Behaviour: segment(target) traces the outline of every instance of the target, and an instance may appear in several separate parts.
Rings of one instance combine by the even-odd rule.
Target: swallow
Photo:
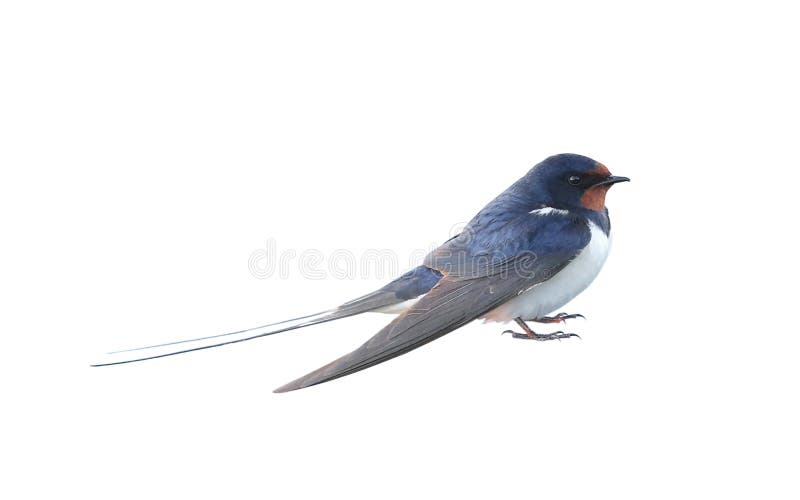
[[[409,352],[477,319],[502,323],[514,322],[521,331],[505,330],[515,339],[546,341],[578,337],[575,333],[537,334],[528,323],[561,323],[583,315],[561,313],[548,317],[587,288],[599,273],[607,258],[610,248],[610,217],[604,200],[612,185],[631,179],[612,175],[604,165],[590,158],[575,154],[559,154],[545,159],[479,211],[460,233],[429,253],[421,264],[376,291],[324,312],[235,332],[108,353],[117,354],[156,349],[167,350],[161,353],[91,365],[107,366],[153,359],[236,343],[370,312],[397,313],[397,317],[356,350],[275,390],[282,393],[323,383],[352,374]]]

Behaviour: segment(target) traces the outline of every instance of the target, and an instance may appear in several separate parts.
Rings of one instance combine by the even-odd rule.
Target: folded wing
[[[410,309],[403,313],[356,350],[298,379],[275,390],[275,392],[286,392],[322,383],[354,373],[406,353],[438,338],[462,326],[483,315],[519,294],[550,278],[568,264],[587,243],[589,236],[585,222],[573,219],[553,220],[547,221],[526,221],[526,227],[506,228],[516,237],[503,239],[503,234],[492,233],[505,245],[477,245],[468,241],[464,244],[455,239],[448,243],[454,246],[449,249],[444,245],[426,259],[426,266],[438,260],[431,257],[436,254],[447,264],[444,277]],[[485,255],[492,258],[478,260]]]

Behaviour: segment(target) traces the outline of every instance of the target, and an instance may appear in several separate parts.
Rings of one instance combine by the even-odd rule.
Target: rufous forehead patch
[[[612,185],[601,185],[588,188],[584,193],[581,199],[581,204],[586,208],[597,211],[601,211],[605,209],[605,196]],[[611,176],[611,174],[607,167],[601,163],[595,162],[597,167],[584,173],[598,176],[602,178],[606,178]]]
[[[585,172],[585,173],[598,175],[603,177],[607,177],[611,176],[611,174],[607,167],[601,163],[595,161],[596,167],[593,169]]]

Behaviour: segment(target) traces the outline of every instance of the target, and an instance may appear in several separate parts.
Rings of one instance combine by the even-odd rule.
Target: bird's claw
[[[566,319],[577,319],[575,318],[587,319],[581,314],[568,314],[563,312],[551,317],[546,316],[532,320],[532,321],[540,323],[566,323]]]
[[[562,331],[559,331],[548,334],[542,334],[532,333],[532,334],[516,332],[512,330],[505,330],[502,334],[508,333],[512,334],[512,337],[518,339],[542,341],[557,340],[573,337],[581,338],[578,334],[572,333],[566,333]]]

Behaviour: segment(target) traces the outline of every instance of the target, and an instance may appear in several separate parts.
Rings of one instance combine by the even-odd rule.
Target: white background
[[[798,347],[795,256],[798,122],[797,18],[786,2],[589,3],[289,2],[157,2],[5,2],[0,10],[0,206],[2,213],[2,488],[4,498],[798,498]],[[134,365],[90,370],[88,364],[110,349],[223,332],[325,309],[381,286],[388,277],[311,280],[291,266],[288,278],[255,279],[247,268],[250,255],[274,237],[279,251],[392,249],[405,267],[412,252],[434,245],[544,157],[561,152],[585,153],[633,180],[608,194],[615,236],[612,254],[597,282],[564,310],[587,315],[567,325],[584,339],[537,344],[499,336],[503,326],[474,323],[408,355],[336,382],[284,395],[271,390],[358,346],[390,319],[369,315],[234,346]]]

